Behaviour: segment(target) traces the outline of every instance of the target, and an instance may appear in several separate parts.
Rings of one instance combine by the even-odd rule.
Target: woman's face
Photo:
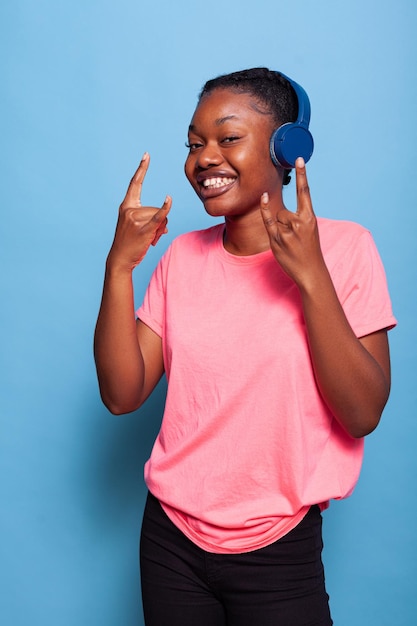
[[[270,137],[275,127],[271,114],[260,112],[260,104],[250,95],[219,88],[202,98],[194,114],[190,125],[188,138],[189,152],[185,165],[186,176],[210,215],[217,216],[234,216],[245,215],[259,209],[261,196],[266,190],[272,199],[277,194],[281,195],[282,182],[280,173],[271,160],[269,150]]]

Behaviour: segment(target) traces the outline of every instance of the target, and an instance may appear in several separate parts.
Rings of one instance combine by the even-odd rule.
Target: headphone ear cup
[[[300,124],[290,122],[282,125],[272,133],[270,144],[270,150],[271,158],[276,166],[280,165],[285,169],[291,169],[295,167],[295,162],[298,157],[302,157],[307,164],[313,152],[314,146],[313,138],[308,128]]]

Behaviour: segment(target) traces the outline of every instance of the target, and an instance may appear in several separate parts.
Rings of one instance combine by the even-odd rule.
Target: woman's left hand
[[[334,416],[352,437],[362,437],[371,432],[377,425],[389,394],[390,382],[389,350],[386,330],[381,330],[358,339],[351,328],[336,292],[321,251],[316,218],[313,211],[307,180],[304,161],[300,157],[296,163],[297,211],[293,213],[283,209],[274,214],[269,207],[267,193],[262,196],[261,209],[273,253],[285,272],[295,281],[299,288],[311,359],[318,387],[323,398]]]
[[[308,285],[309,279],[313,277],[317,271],[323,270],[325,266],[320,244],[316,217],[313,210],[304,161],[300,156],[295,163],[297,202],[297,211],[294,213],[286,209],[281,209],[275,215],[269,205],[269,197],[266,192],[261,196],[261,211],[266,229],[269,235],[271,248],[276,259],[283,269],[295,282],[301,288]]]

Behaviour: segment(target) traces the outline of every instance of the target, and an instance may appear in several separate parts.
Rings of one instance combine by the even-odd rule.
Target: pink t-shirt
[[[168,516],[185,535],[204,550],[220,553],[246,552],[268,545],[296,526],[313,503],[325,508],[330,499],[347,497],[352,491],[359,476],[363,453],[363,440],[353,439],[338,425],[318,392],[311,364],[298,288],[282,270],[270,251],[244,257],[231,255],[223,247],[222,239],[224,224],[177,237],[157,266],[137,316],[162,338],[168,389],[162,425],[145,469],[145,480],[149,489],[159,500]],[[355,223],[318,219],[322,250],[337,292],[351,326],[358,337],[395,325],[383,267],[371,236],[367,230]]]

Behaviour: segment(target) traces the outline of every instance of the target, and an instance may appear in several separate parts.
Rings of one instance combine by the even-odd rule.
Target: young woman
[[[150,158],[145,154],[121,204],[115,237],[107,259],[103,297],[96,329],[95,352],[100,389],[104,403],[115,415],[132,411],[142,405],[165,371],[169,385],[162,425],[144,474],[149,493],[144,515],[141,540],[141,576],[145,619],[147,626],[295,626],[332,624],[321,558],[321,513],[331,499],[349,496],[357,480],[363,455],[363,438],[377,426],[390,391],[390,368],[387,330],[395,325],[382,265],[369,232],[357,224],[316,218],[312,206],[303,158],[295,160],[297,212],[287,211],[281,189],[288,180],[288,169],[271,159],[270,140],[275,128],[297,119],[299,104],[292,82],[278,72],[255,68],[217,78],[205,84],[189,128],[189,152],[185,165],[185,174],[210,215],[224,220],[211,228],[177,237],[158,264],[135,320],[132,272],[165,231],[172,198],[167,197],[161,208],[141,206],[141,191]]]

